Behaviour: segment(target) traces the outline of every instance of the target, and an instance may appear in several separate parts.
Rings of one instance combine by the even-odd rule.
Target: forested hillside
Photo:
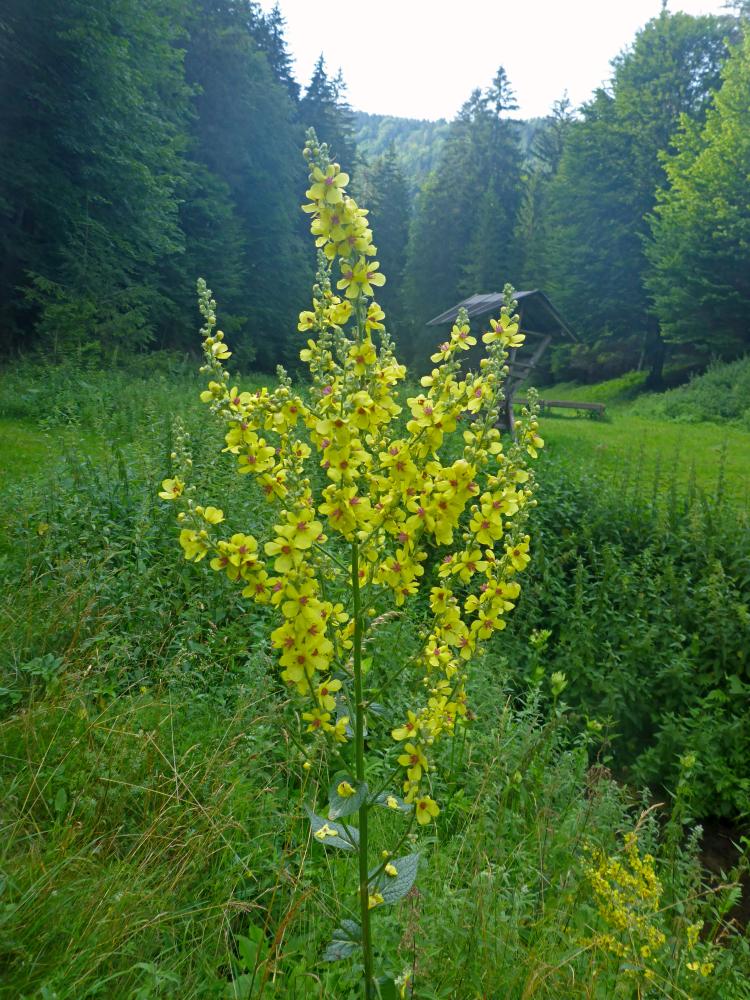
[[[500,289],[505,282],[546,289],[581,340],[549,354],[548,378],[588,381],[646,368],[650,387],[661,387],[665,365],[700,369],[714,354],[731,360],[750,344],[750,208],[746,194],[750,160],[750,51],[743,13],[696,17],[662,10],[613,61],[611,80],[578,109],[559,99],[546,119],[519,122],[512,85],[501,66],[491,86],[470,93],[454,121],[425,122],[351,111],[342,77],[329,75],[321,56],[306,87],[293,77],[280,10],[266,14],[251,0],[102,0],[93,11],[87,0],[9,0],[0,21],[0,140],[5,154],[0,169],[0,315],[4,354],[40,347],[56,355],[74,349],[105,353],[192,345],[195,277],[202,274],[222,295],[224,328],[233,336],[240,362],[271,371],[278,362],[296,364],[296,307],[314,270],[314,255],[304,244],[305,219],[298,210],[307,183],[299,150],[309,125],[353,174],[355,192],[368,207],[389,283],[382,295],[399,351],[408,360],[425,321],[465,295]]]
[[[388,154],[393,149],[397,153],[401,168],[407,181],[412,197],[417,193],[428,176],[437,166],[450,125],[443,119],[435,121],[401,118],[355,111],[354,116],[355,136],[360,156],[368,162]]]
[[[304,95],[292,77],[278,10],[265,17],[255,3],[228,4],[218,0],[51,0],[10,0],[0,17],[0,140],[3,152],[0,174],[0,315],[4,352],[41,345],[57,354],[74,349],[111,352],[149,347],[183,347],[193,344],[195,279],[202,274],[222,293],[224,327],[233,335],[243,361],[267,368],[292,357],[288,339],[295,333],[297,304],[312,276],[314,261],[302,245],[304,227],[297,207],[305,187],[305,169],[300,153],[306,126],[315,125],[342,158],[351,159],[354,149],[344,110],[339,114],[339,82],[328,77],[321,61]]]

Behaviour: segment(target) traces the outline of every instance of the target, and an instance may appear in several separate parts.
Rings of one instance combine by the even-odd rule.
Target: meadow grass
[[[720,494],[746,511],[750,506],[750,432],[735,427],[723,427],[710,423],[685,425],[661,419],[638,416],[623,408],[610,408],[605,421],[588,418],[545,415],[540,420],[541,431],[551,455],[569,465],[584,465],[604,471],[616,482],[621,479],[624,469],[638,466],[644,482],[662,481],[662,490],[676,482],[682,490],[696,488],[712,498]]]
[[[618,478],[623,468],[638,465],[644,480],[700,490],[710,497],[719,494],[746,510],[750,505],[750,426],[742,422],[745,410],[750,410],[747,388],[750,361],[746,358],[731,364],[716,364],[684,386],[664,393],[645,392],[646,372],[634,372],[597,384],[560,383],[540,390],[542,399],[605,403],[605,419],[590,418],[573,411],[553,411],[542,416],[542,426],[549,450],[563,461],[600,469]]]
[[[326,755],[306,772],[268,644],[264,609],[248,610],[227,583],[179,560],[171,518],[154,495],[169,466],[172,414],[179,411],[190,431],[197,465],[244,524],[265,524],[270,516],[220,458],[221,436],[197,418],[196,379],[178,372],[88,373],[77,382],[61,372],[14,373],[0,383],[6,474],[0,485],[3,577],[0,583],[0,797],[0,997],[69,1000],[85,998],[353,998],[359,995],[359,969],[319,961],[341,910],[353,905],[354,872],[347,858],[332,857],[311,840],[301,807],[328,787]],[[378,939],[395,974],[411,972],[415,999],[635,997],[633,978],[597,937],[608,930],[587,876],[589,843],[614,856],[653,798],[612,778],[612,727],[591,724],[620,705],[606,690],[632,693],[627,709],[640,710],[631,674],[641,658],[665,671],[659,683],[676,685],[671,645],[695,615],[709,623],[730,600],[741,606],[730,527],[708,529],[693,506],[688,518],[726,570],[697,602],[676,603],[682,617],[658,626],[678,593],[664,581],[648,594],[652,615],[631,603],[642,582],[654,576],[654,563],[693,545],[662,510],[643,520],[650,487],[623,493],[586,479],[587,456],[556,446],[553,429],[551,454],[540,469],[543,502],[535,526],[537,564],[515,620],[473,669],[471,700],[481,709],[476,723],[444,752],[443,813],[427,841],[417,887],[397,910],[378,915]],[[678,763],[671,802],[641,820],[640,843],[655,854],[664,892],[656,919],[670,940],[670,960],[657,966],[652,996],[749,998],[750,946],[730,920],[744,860],[717,885],[700,868],[694,806],[714,778]],[[742,626],[741,615],[730,634],[718,618],[694,657],[731,661]],[[716,966],[706,978],[687,969],[686,926],[704,921],[702,951]],[[393,621],[378,637],[386,656],[408,651],[419,622]],[[553,698],[548,675],[562,666],[570,687]],[[680,649],[680,685],[696,688],[691,662]],[[632,631],[632,614],[643,616],[651,645]],[[613,671],[609,640],[618,630],[620,673]],[[534,629],[551,631],[542,645],[529,643]],[[676,538],[671,554],[653,546]],[[386,834],[375,826],[375,847]]]

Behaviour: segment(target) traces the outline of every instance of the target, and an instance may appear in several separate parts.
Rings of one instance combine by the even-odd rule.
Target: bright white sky
[[[351,105],[357,110],[406,117],[450,120],[475,87],[488,87],[499,65],[504,65],[520,105],[518,117],[543,116],[566,89],[575,107],[588,98],[594,89],[609,78],[609,61],[631,42],[637,30],[660,11],[660,0],[368,0],[327,0],[278,0],[287,23],[285,34],[298,81],[305,87],[319,53],[323,52],[330,75],[342,68]],[[671,0],[668,8],[693,14],[722,13],[724,0]],[[262,0],[263,9],[270,10],[274,0]]]

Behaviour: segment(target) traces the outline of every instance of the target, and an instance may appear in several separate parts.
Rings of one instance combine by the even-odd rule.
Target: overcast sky
[[[574,105],[580,105],[609,75],[609,61],[632,41],[637,30],[660,11],[660,0],[373,0],[356,2],[336,0],[279,0],[287,22],[286,36],[298,80],[306,86],[317,57],[322,51],[331,74],[341,67],[353,108],[373,113],[428,119],[452,118],[474,88],[488,86],[499,64],[504,65],[517,96],[520,117],[542,116],[566,89]],[[697,14],[722,12],[723,0],[670,0],[670,10]],[[273,7],[273,0],[261,0],[266,11]]]

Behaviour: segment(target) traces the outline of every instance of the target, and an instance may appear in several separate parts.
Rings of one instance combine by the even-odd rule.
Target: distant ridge
[[[374,114],[355,110],[353,117],[355,136],[360,156],[366,163],[388,152],[392,144],[397,154],[412,197],[415,197],[430,172],[436,167],[451,124],[445,118],[434,121]],[[529,155],[534,136],[545,119],[535,118],[516,121],[521,133],[521,147],[524,157]]]
[[[393,143],[413,198],[430,172],[435,168],[450,125],[445,119],[433,121],[388,116],[356,111],[354,115],[355,136],[360,156],[368,162],[388,152]]]

